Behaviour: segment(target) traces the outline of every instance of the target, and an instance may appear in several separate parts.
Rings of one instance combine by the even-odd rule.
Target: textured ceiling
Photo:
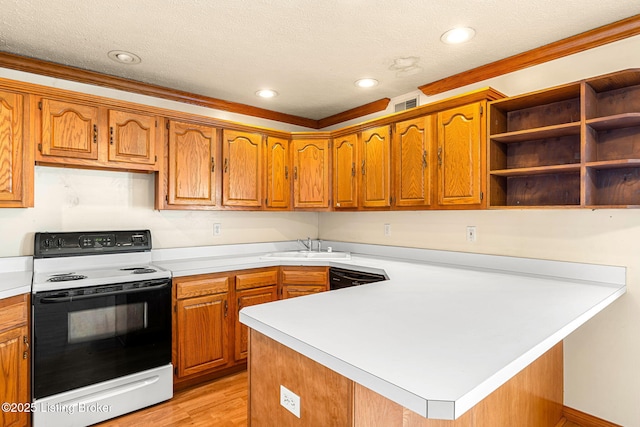
[[[640,1],[636,0],[403,0],[108,0],[0,0],[0,50],[230,101],[313,119],[320,119],[386,97],[395,97],[415,90],[418,86],[640,13]],[[448,46],[438,40],[444,31],[457,26],[475,27],[476,37],[465,45]],[[396,58],[419,57],[420,73],[400,78],[390,67]],[[139,65],[122,65],[109,60],[107,53],[113,50],[131,51],[143,59]],[[373,77],[381,81],[379,86],[366,90],[354,87],[354,81],[363,77]],[[272,88],[280,92],[278,97],[267,100],[257,98],[254,93],[261,88]]]

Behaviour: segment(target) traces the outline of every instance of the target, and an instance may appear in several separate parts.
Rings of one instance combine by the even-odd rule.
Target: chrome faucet
[[[312,242],[310,237],[307,237],[306,242],[304,240],[298,239],[297,240],[298,243],[303,245],[306,249],[306,250],[311,251],[312,249]]]

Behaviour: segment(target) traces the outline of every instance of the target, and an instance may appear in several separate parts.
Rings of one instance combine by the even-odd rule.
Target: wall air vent
[[[395,112],[398,112],[413,108],[418,106],[418,99],[417,97],[415,98],[409,99],[399,103],[395,104]]]

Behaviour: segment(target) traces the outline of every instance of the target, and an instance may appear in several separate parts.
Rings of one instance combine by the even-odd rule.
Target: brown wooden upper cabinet
[[[223,205],[228,206],[258,208],[262,206],[262,185],[263,181],[262,168],[263,161],[262,152],[262,135],[253,133],[235,131],[224,129],[223,134],[222,152],[223,156],[223,187],[222,191]]]
[[[213,127],[185,122],[169,121],[168,166],[167,205],[202,207],[216,206],[216,178],[215,169],[217,153],[217,130]]]
[[[295,139],[292,141],[294,202],[294,208],[329,208],[329,203],[330,199],[329,192],[330,188],[329,183],[329,171],[330,151],[328,138],[323,138],[319,139]]]
[[[395,196],[394,205],[401,207],[427,207],[431,205],[432,196],[431,175],[432,154],[434,150],[436,141],[435,128],[435,115],[426,116],[398,123],[395,126],[392,156],[394,160],[394,184]]]
[[[108,158],[110,162],[117,162],[133,164],[151,165],[155,165],[158,159],[156,152],[158,144],[157,134],[158,120],[155,116],[144,114],[115,110],[112,109],[108,111],[109,127],[109,143]]]
[[[366,130],[361,133],[360,155],[361,169],[361,175],[360,198],[362,207],[389,207],[391,203],[390,182],[390,157],[391,147],[389,126],[382,126]]]
[[[55,100],[45,98],[39,103],[42,113],[42,127],[41,140],[38,146],[38,160],[45,160],[49,157],[59,157],[67,159],[79,159],[98,160],[98,138],[99,134],[98,125],[98,107],[94,106]]]
[[[486,109],[486,100],[439,112],[437,116],[438,140],[436,153],[437,165],[438,205],[445,207],[466,206],[479,207],[483,202],[483,172],[485,163],[484,154],[485,150],[482,143],[486,128],[483,114]]]
[[[33,206],[33,178],[34,174],[33,161],[33,150],[32,139],[27,136],[29,110],[28,105],[29,95],[6,90],[0,90],[0,207],[28,207]]]
[[[266,178],[265,182],[266,188],[266,201],[265,206],[270,209],[287,209],[290,207],[291,187],[289,160],[289,140],[275,137],[268,136],[266,146]]]
[[[358,156],[358,134],[352,134],[334,138],[333,143],[333,207],[337,209],[346,208],[356,208],[358,205],[358,179],[360,175],[357,171],[359,165]]]
[[[161,134],[157,130],[159,118],[151,114],[106,108],[101,106],[71,102],[64,100],[41,98],[38,103],[40,131],[36,161],[40,163],[70,165],[149,172],[158,170],[158,156]]]

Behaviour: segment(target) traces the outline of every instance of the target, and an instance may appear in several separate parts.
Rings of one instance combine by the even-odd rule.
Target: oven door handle
[[[137,288],[92,294],[88,295],[71,296],[49,297],[44,297],[40,299],[40,302],[44,304],[59,303],[81,300],[110,296],[125,294],[129,294],[159,290],[170,286],[169,282],[158,285],[150,286],[141,288]]]

